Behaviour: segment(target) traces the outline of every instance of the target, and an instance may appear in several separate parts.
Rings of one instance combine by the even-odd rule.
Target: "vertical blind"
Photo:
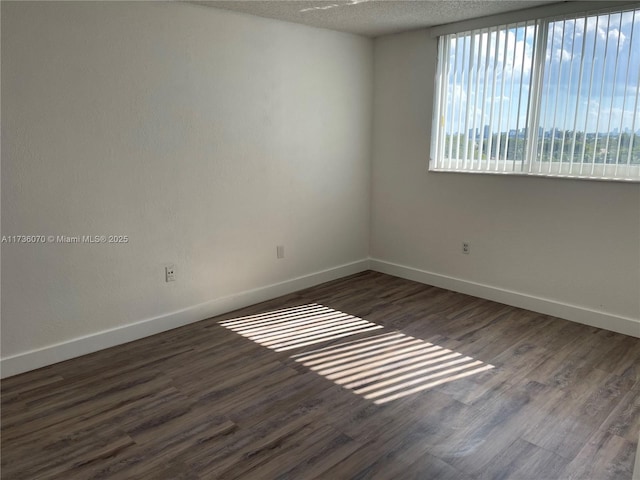
[[[438,62],[430,170],[493,173],[508,173],[602,179],[640,181],[640,115],[639,109],[640,85],[640,9],[630,9],[527,21],[447,35],[439,38]]]

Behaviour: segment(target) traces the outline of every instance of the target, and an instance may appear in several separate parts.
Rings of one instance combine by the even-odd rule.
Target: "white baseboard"
[[[369,259],[357,261],[292,279],[209,301],[156,317],[82,337],[4,358],[0,360],[0,378],[4,378],[91,353],[169,330],[241,308],[284,295],[329,281],[364,271],[369,269]]]
[[[377,259],[365,259],[273,284],[213,300],[145,320],[108,330],[0,359],[0,378],[4,378],[129,342],[264,301],[329,281],[364,271],[368,269],[502,303],[604,329],[640,338],[640,321],[563,303],[426,271]]]
[[[631,318],[619,316],[574,305],[567,304],[552,300],[533,296],[443,275],[385,261],[373,258],[370,261],[370,268],[375,271],[466,294],[525,309],[608,330],[640,338],[640,321]]]

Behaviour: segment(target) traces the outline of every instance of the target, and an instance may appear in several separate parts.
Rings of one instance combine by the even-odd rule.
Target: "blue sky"
[[[562,129],[594,132],[624,131],[631,128],[640,129],[640,110],[635,104],[640,82],[640,10],[636,10],[635,15],[633,11],[553,22],[549,25],[546,50],[544,54],[544,76],[540,114],[540,124],[547,131],[555,125]],[[447,116],[451,118],[445,131],[465,131],[465,111],[469,111],[469,129],[474,122],[477,129],[489,123],[489,117],[493,112],[494,132],[524,127],[527,113],[528,92],[530,87],[536,27],[530,24],[499,31],[486,31],[475,38],[473,49],[474,62],[470,72],[467,58],[471,48],[471,37],[452,39],[450,55],[451,68],[448,78]],[[580,62],[585,59],[581,70]]]

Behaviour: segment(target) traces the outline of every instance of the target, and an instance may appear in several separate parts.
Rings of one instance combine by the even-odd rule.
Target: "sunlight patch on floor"
[[[267,313],[237,318],[220,322],[221,325],[261,345],[279,352],[310,345],[383,328],[379,325],[317,304],[308,304]]]
[[[308,352],[292,355],[293,359],[311,370],[345,388],[379,405],[450,382],[493,369],[494,366],[460,353],[400,332],[394,331],[345,342]],[[279,310],[221,321],[221,325],[261,345],[279,352],[335,340],[384,328],[380,325],[318,304],[308,304]]]
[[[376,403],[381,404],[449,382],[490,370],[493,366],[460,353],[399,332],[395,332],[353,342],[346,346],[329,347],[316,351],[294,355],[294,359],[324,377]]]

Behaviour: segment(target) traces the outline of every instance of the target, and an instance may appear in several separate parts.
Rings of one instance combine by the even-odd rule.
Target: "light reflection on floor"
[[[293,359],[322,376],[376,403],[381,404],[449,382],[490,370],[493,366],[458,352],[394,331],[345,342],[308,352],[292,355]],[[383,329],[381,325],[317,304],[309,304],[264,313],[221,321],[221,325],[261,345],[279,352],[331,341],[340,338]]]

